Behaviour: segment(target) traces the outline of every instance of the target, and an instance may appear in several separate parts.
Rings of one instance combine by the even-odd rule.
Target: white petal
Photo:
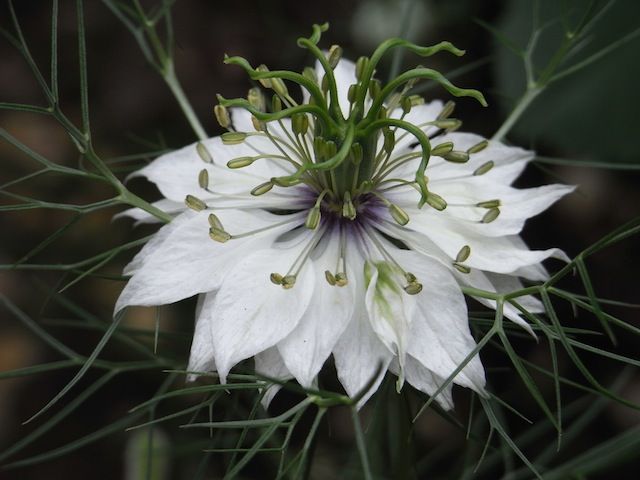
[[[278,344],[278,348],[288,368],[302,386],[309,387],[327,359],[336,343],[344,331],[353,314],[356,283],[355,278],[355,272],[351,271],[346,272],[350,282],[344,287],[330,286],[323,278],[325,270],[334,271],[339,251],[339,236],[337,231],[325,234],[330,236],[329,244],[319,258],[315,260],[316,272],[317,277],[315,291],[308,308],[297,327],[283,340]]]
[[[361,273],[357,280],[360,284],[356,286],[356,299],[354,303],[354,315],[347,328],[335,346],[333,351],[338,377],[345,390],[350,397],[354,397],[366,386],[372,381],[372,385],[357,405],[359,409],[375,393],[385,374],[393,355],[380,340],[373,330],[369,321],[364,300],[364,287]]]
[[[410,356],[407,356],[404,368],[404,374],[407,382],[417,389],[431,396],[443,385],[445,380],[424,366],[417,360]],[[435,399],[440,406],[446,410],[452,410],[454,406],[452,395],[452,391],[453,383],[449,383],[438,395]],[[399,375],[400,371],[398,363],[395,361],[390,364],[390,369],[394,374]]]
[[[284,225],[247,237],[229,240],[225,243],[214,242],[209,236],[208,211],[197,212],[187,211],[158,232],[158,241],[151,242],[133,261],[128,270],[134,273],[121,294],[116,305],[116,312],[129,305],[149,306],[171,303],[201,293],[217,289],[229,268],[251,251],[260,248],[268,247],[283,232],[295,227],[295,224]],[[230,210],[222,210],[217,214],[224,226],[230,233],[237,234],[272,225],[288,218],[261,212],[249,212]]]
[[[293,377],[286,367],[280,354],[276,347],[271,347],[260,353],[256,354],[254,358],[255,362],[255,369],[256,373],[275,379],[283,381],[289,380]],[[273,383],[269,385],[261,401],[264,408],[267,409],[272,400],[281,388],[280,384]]]
[[[443,378],[448,378],[473,350],[476,346],[468,325],[468,316],[464,296],[450,270],[431,258],[409,251],[398,250],[392,253],[400,264],[413,273],[423,285],[423,290],[415,296],[417,307],[411,325],[409,338],[408,353],[419,361],[427,368]],[[476,354],[454,380],[454,382],[482,393],[485,383],[484,372],[480,358]]]
[[[269,279],[270,273],[288,269],[299,253],[299,249],[269,249],[256,252],[246,257],[234,266],[225,278],[223,283],[213,302],[205,302],[202,313],[211,317],[212,333],[217,366],[222,382],[231,368],[237,363],[275,345],[295,328],[308,306],[315,287],[315,274],[313,265],[306,264],[298,276],[294,289],[286,290],[271,283]]]
[[[416,126],[420,126],[428,122],[434,121],[442,111],[443,106],[443,102],[439,100],[435,100],[424,104],[413,106],[408,114],[403,116],[403,110],[399,108],[394,109],[390,116],[393,118],[401,118],[405,121]],[[393,155],[398,155],[404,153],[407,148],[418,141],[413,135],[399,128],[396,132],[396,143]],[[426,126],[420,128],[428,135],[435,133],[438,129],[433,126]]]
[[[207,297],[214,297],[214,293],[199,295],[196,308],[196,321],[187,370],[194,372],[204,372],[216,370],[214,357],[213,344],[209,319],[201,315],[204,303]],[[194,380],[198,376],[194,374],[190,374],[188,380]]]

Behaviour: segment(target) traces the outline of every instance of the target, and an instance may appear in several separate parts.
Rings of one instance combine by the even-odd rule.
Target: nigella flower
[[[306,68],[303,74],[253,67],[241,57],[226,58],[227,63],[239,65],[274,94],[269,113],[260,89],[251,88],[247,99],[221,100],[215,114],[228,133],[162,156],[137,173],[156,183],[165,198],[156,205],[176,215],[173,221],[160,230],[125,269],[130,278],[117,303],[116,311],[130,305],[163,305],[199,294],[189,371],[217,371],[223,383],[233,366],[253,356],[257,372],[276,378],[293,378],[308,388],[332,354],[340,381],[350,397],[371,385],[361,404],[372,394],[388,369],[398,376],[398,389],[405,381],[431,396],[476,347],[469,328],[463,285],[496,292],[521,288],[520,278],[542,280],[547,275],[540,262],[551,256],[563,257],[559,250],[530,251],[518,236],[526,220],[547,208],[572,188],[556,185],[518,190],[510,186],[532,157],[532,153],[457,130],[461,121],[451,118],[453,103],[427,102],[408,92],[421,79],[436,80],[452,94],[484,100],[479,92],[455,87],[434,70],[418,66],[384,85],[373,77],[379,60],[392,48],[403,47],[424,57],[442,50],[462,54],[447,42],[426,49],[395,38],[384,43],[371,56],[354,63],[341,59],[339,46],[322,53],[316,45],[324,28],[315,25],[313,36],[298,41],[319,59],[316,70]],[[476,355],[455,377],[454,382],[484,394],[485,377],[480,359]],[[303,86],[303,102],[299,105],[290,94],[284,80]],[[450,384],[436,398],[445,408],[452,407]],[[528,328],[513,308],[506,306],[505,316]],[[540,307],[532,297],[521,300],[533,312]],[[130,214],[144,221],[140,210]]]

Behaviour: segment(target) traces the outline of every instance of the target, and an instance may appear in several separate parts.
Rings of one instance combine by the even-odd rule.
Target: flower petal
[[[278,348],[289,370],[303,387],[309,387],[318,373],[345,329],[353,314],[356,283],[355,278],[355,272],[348,270],[347,275],[350,281],[344,287],[332,286],[319,278],[325,270],[333,271],[339,254],[340,234],[336,231],[325,234],[330,236],[327,246],[315,262],[317,279],[314,293],[308,308],[297,327],[284,339],[278,343]]]
[[[199,295],[196,308],[196,322],[192,342],[187,370],[193,372],[204,372],[216,370],[214,356],[212,336],[208,318],[202,316],[202,308],[207,297],[214,297],[214,293]],[[189,374],[188,380],[193,381],[199,375],[195,374]]]
[[[293,223],[283,225],[243,238],[233,239],[225,243],[214,242],[209,236],[208,211],[199,212],[187,211],[165,226],[155,235],[159,237],[144,248],[126,269],[134,274],[120,295],[115,308],[116,312],[127,306],[134,305],[145,306],[167,304],[201,293],[218,289],[229,268],[258,246],[262,248],[267,247],[283,232],[297,226]],[[287,216],[269,214],[265,212],[248,212],[237,210],[222,210],[217,214],[224,226],[230,233],[237,234],[256,229],[268,227],[288,219],[294,220],[301,217],[295,215]]]
[[[283,381],[289,380],[293,377],[287,368],[277,348],[271,347],[259,353],[254,356],[255,366],[256,373],[264,376]],[[273,383],[268,386],[264,395],[261,401],[262,406],[267,410],[271,402],[282,386],[276,383]]]
[[[221,379],[224,383],[228,371],[237,363],[275,345],[290,333],[296,326],[309,305],[315,286],[315,274],[313,265],[305,264],[297,278],[295,286],[288,290],[272,284],[269,279],[270,273],[288,268],[292,265],[300,249],[274,249],[259,250],[237,263],[226,276],[214,300],[203,305],[203,315],[210,316],[216,363]]]
[[[445,379],[440,377],[408,354],[404,368],[404,374],[407,382],[418,390],[431,396],[444,384]],[[454,406],[452,395],[452,391],[453,383],[449,383],[438,395],[435,399],[440,406],[446,410],[452,410]],[[390,371],[396,375],[400,375],[400,369],[396,360],[390,364]]]

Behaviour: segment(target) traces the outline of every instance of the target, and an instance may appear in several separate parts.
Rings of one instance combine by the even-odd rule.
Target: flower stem
[[[198,139],[202,141],[207,139],[208,137],[186,96],[172,66],[171,66],[165,70],[163,77],[177,101]]]
[[[508,134],[515,124],[533,101],[542,91],[540,87],[534,84],[529,86],[523,95],[519,100],[511,113],[499,129],[491,139],[495,141],[500,141]]]
[[[372,475],[370,469],[367,451],[364,436],[360,422],[360,419],[356,408],[354,405],[351,409],[353,423],[357,446],[362,465],[363,473],[363,478],[366,480],[372,480]]]

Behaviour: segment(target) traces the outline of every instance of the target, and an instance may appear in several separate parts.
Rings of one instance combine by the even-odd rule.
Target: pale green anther
[[[402,94],[398,92],[395,92],[388,97],[386,104],[392,109],[399,104],[402,98]]]
[[[408,97],[411,102],[411,105],[414,106],[422,105],[425,103],[425,99],[421,96],[416,94],[412,95]]]
[[[474,176],[477,176],[485,174],[491,170],[494,166],[495,165],[493,161],[488,161],[476,169],[473,173]]]
[[[410,295],[414,295],[418,294],[422,291],[423,287],[422,283],[417,282],[413,282],[403,287],[405,292]]]
[[[466,152],[453,150],[441,156],[446,160],[453,163],[464,163],[468,162],[469,158],[469,154]]]
[[[500,213],[500,209],[498,208],[490,208],[485,214],[482,219],[482,223],[490,223],[497,219]]]
[[[467,150],[467,153],[472,154],[480,152],[485,149],[486,149],[489,143],[490,142],[486,139],[474,145]]]
[[[362,76],[369,62],[369,58],[364,56],[361,56],[356,62],[356,66],[355,71],[356,73],[356,77],[358,81],[362,80]]]
[[[369,94],[372,99],[374,99],[380,94],[381,90],[381,83],[378,79],[374,79],[370,82],[369,87]]]
[[[395,135],[394,131],[388,128],[384,128],[382,131],[384,139],[383,147],[386,153],[391,153],[395,145]]]
[[[471,249],[469,245],[464,245],[460,250],[457,255],[456,258],[456,262],[460,263],[466,261],[469,257],[471,253]]]
[[[326,158],[330,158],[335,156],[337,152],[337,146],[335,142],[331,140],[325,142],[325,150]]]
[[[263,78],[258,80],[264,88],[271,88],[272,84],[271,79]],[[260,64],[256,69],[256,71],[261,72],[268,72],[269,70],[267,66],[263,64]]]
[[[295,114],[291,117],[291,124],[293,132],[297,135],[304,135],[308,132],[309,122],[307,115],[303,113]]]
[[[401,100],[400,104],[404,114],[407,115],[411,110],[412,106],[413,106],[410,98],[408,97],[403,97]]]
[[[353,84],[349,86],[347,97],[350,103],[354,103],[356,99],[357,93],[357,84]]]
[[[202,161],[206,163],[213,163],[213,159],[210,153],[206,147],[205,145],[200,142],[199,141],[196,145],[196,150],[198,154]]]
[[[447,206],[447,202],[439,195],[432,192],[429,192],[426,198],[426,203],[433,208],[439,211],[443,211]]]
[[[462,123],[459,119],[439,119],[431,123],[438,128],[449,130],[454,130],[460,127]]]
[[[221,135],[222,142],[226,145],[234,145],[242,143],[247,138],[247,134],[243,132],[226,132]]]
[[[471,270],[471,268],[466,265],[456,262],[453,263],[454,268],[455,268],[462,273],[467,274],[469,274]]]
[[[327,59],[329,64],[332,69],[335,69],[342,56],[343,50],[339,45],[333,45],[329,48]]]
[[[294,275],[286,275],[282,280],[281,284],[284,289],[292,289],[295,284],[296,280],[296,276]]]
[[[437,118],[438,120],[442,120],[447,118],[452,114],[455,109],[455,102],[454,102],[450,100],[446,102],[442,110],[438,116]]]
[[[198,177],[198,181],[200,188],[204,189],[208,189],[209,185],[209,173],[207,169],[202,169],[199,173]]]
[[[454,146],[453,142],[445,142],[436,146],[432,149],[431,154],[433,156],[441,156],[448,153],[452,151]]]
[[[282,102],[279,96],[277,95],[273,95],[271,105],[272,112],[278,112],[282,110]]]
[[[265,131],[265,126],[264,122],[260,121],[256,117],[252,115],[251,117],[251,121],[253,126],[256,131]]]
[[[305,223],[305,225],[308,229],[315,230],[319,224],[321,216],[321,211],[319,207],[314,207],[309,210]]]
[[[328,74],[324,74],[321,81],[321,87],[322,93],[326,96],[329,89],[329,79],[327,75]]]
[[[355,207],[352,201],[350,191],[345,191],[342,209],[342,216],[350,220],[354,220],[357,216],[357,212]]]
[[[264,194],[268,192],[273,188],[274,184],[270,181],[261,184],[252,189],[250,193],[254,196],[259,196]]]
[[[221,229],[213,227],[212,226],[209,230],[209,235],[211,239],[220,243],[225,243],[229,240],[231,239],[231,235],[227,232]]]
[[[481,202],[479,202],[475,205],[478,207],[485,208],[495,208],[501,206],[501,201],[498,199],[494,199],[492,200],[485,201]]]
[[[281,274],[275,272],[270,274],[270,280],[273,284],[278,285],[282,285],[283,277]]]
[[[326,157],[325,153],[326,153],[325,141],[322,137],[316,136],[313,140],[313,145],[314,151],[316,155],[317,160],[321,161],[325,159]]]
[[[348,280],[347,276],[345,272],[337,272],[335,276],[335,282],[336,286],[342,287],[347,285],[348,284]]]
[[[406,272],[404,275],[408,283],[413,283],[417,281],[417,279],[415,275],[409,272]]]
[[[266,102],[263,94],[258,87],[254,87],[248,90],[247,99],[252,106],[261,111],[266,111]]]
[[[379,119],[386,119],[388,115],[387,116],[388,112],[387,108],[383,107],[382,106],[379,110],[377,117]]]
[[[208,208],[205,202],[198,198],[192,195],[187,195],[185,198],[185,203],[187,207],[195,211],[202,211]]]
[[[328,283],[332,286],[335,286],[336,284],[336,279],[334,275],[328,270],[325,270],[325,278]]]
[[[220,230],[224,230],[224,228],[221,222],[217,216],[217,215],[216,215],[212,213],[208,216],[208,221],[211,228],[215,228]]]
[[[288,97],[289,94],[286,85],[282,79],[278,78],[272,78],[271,81],[273,91],[278,95],[282,97]]]
[[[318,79],[315,71],[316,70],[311,67],[305,67],[303,70],[302,75],[309,80],[316,84],[318,83]]]
[[[351,147],[351,156],[352,160],[355,165],[359,165],[363,158],[363,150],[362,146],[358,143],[354,143]]]
[[[248,156],[244,157],[239,157],[228,161],[227,163],[227,167],[231,169],[236,169],[245,167],[250,165],[255,161],[254,157],[251,157]]]
[[[227,108],[221,105],[214,105],[214,114],[219,125],[224,128],[228,128],[231,122],[229,114]]]
[[[399,225],[404,226],[409,222],[410,218],[404,210],[398,206],[394,204],[390,204],[388,208],[389,212],[392,217]]]

